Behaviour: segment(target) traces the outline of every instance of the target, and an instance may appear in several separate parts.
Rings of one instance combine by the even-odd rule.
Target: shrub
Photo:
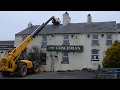
[[[116,40],[115,41],[112,46],[109,47],[106,52],[106,55],[102,62],[103,67],[108,68],[120,68],[120,42]]]

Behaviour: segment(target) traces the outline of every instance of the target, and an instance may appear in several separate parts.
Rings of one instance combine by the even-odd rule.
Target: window
[[[120,34],[118,34],[118,41],[120,41]]]
[[[28,37],[25,35],[23,35],[22,38],[24,40]]]
[[[3,51],[0,52],[1,53],[3,53]]]
[[[60,63],[65,64],[69,64],[69,61],[68,52],[63,52],[63,61]]]
[[[93,45],[99,45],[98,39],[98,35],[93,35],[92,44]]]
[[[63,45],[69,45],[69,35],[64,35]]]
[[[107,45],[111,45],[112,43],[112,35],[107,35],[106,45],[107,43]]]
[[[104,51],[103,53],[103,57],[104,59],[106,55],[106,51]]]
[[[98,50],[97,49],[93,49],[92,52],[92,61],[99,61],[98,54]]]
[[[42,53],[40,54],[41,56],[41,65],[46,65],[46,53]]]
[[[42,47],[47,47],[47,36],[42,36],[43,40],[42,41]]]

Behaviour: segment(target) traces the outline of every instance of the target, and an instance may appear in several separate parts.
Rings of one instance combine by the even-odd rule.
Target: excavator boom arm
[[[21,43],[13,50],[9,53],[5,55],[5,56],[0,59],[0,64],[1,68],[0,66],[0,71],[4,73],[5,72],[12,72],[16,71],[17,67],[17,66],[19,62],[18,60],[20,55],[22,52],[22,51],[26,50],[25,49],[33,39],[46,25],[52,20],[52,22],[55,26],[56,25],[60,23],[58,19],[56,19],[53,15],[51,18],[41,25],[30,35],[28,35],[26,39]]]
[[[24,50],[27,46],[39,32],[52,20],[54,20],[51,22],[56,23],[58,22],[54,16],[51,17],[51,18],[41,25],[30,35],[17,47],[10,53],[15,57],[17,57],[23,50],[24,52]]]
[[[33,38],[46,26],[52,19],[53,21],[51,22],[55,23],[59,21],[56,21],[55,17],[53,15],[52,17],[40,26],[31,34]]]

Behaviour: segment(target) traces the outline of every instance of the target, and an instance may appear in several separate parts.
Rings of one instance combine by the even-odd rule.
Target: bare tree
[[[43,52],[43,50],[40,50],[42,49],[38,46],[32,46],[32,48],[27,48],[27,52],[24,52],[24,58],[29,60],[32,61],[38,61],[41,65],[44,57]]]

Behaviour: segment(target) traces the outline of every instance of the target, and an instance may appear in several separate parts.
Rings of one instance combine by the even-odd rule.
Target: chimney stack
[[[87,22],[88,24],[92,23],[92,18],[90,14],[88,14],[87,18]]]
[[[70,18],[68,13],[66,11],[63,15],[63,25],[68,25],[66,24],[70,23],[71,18]]]

